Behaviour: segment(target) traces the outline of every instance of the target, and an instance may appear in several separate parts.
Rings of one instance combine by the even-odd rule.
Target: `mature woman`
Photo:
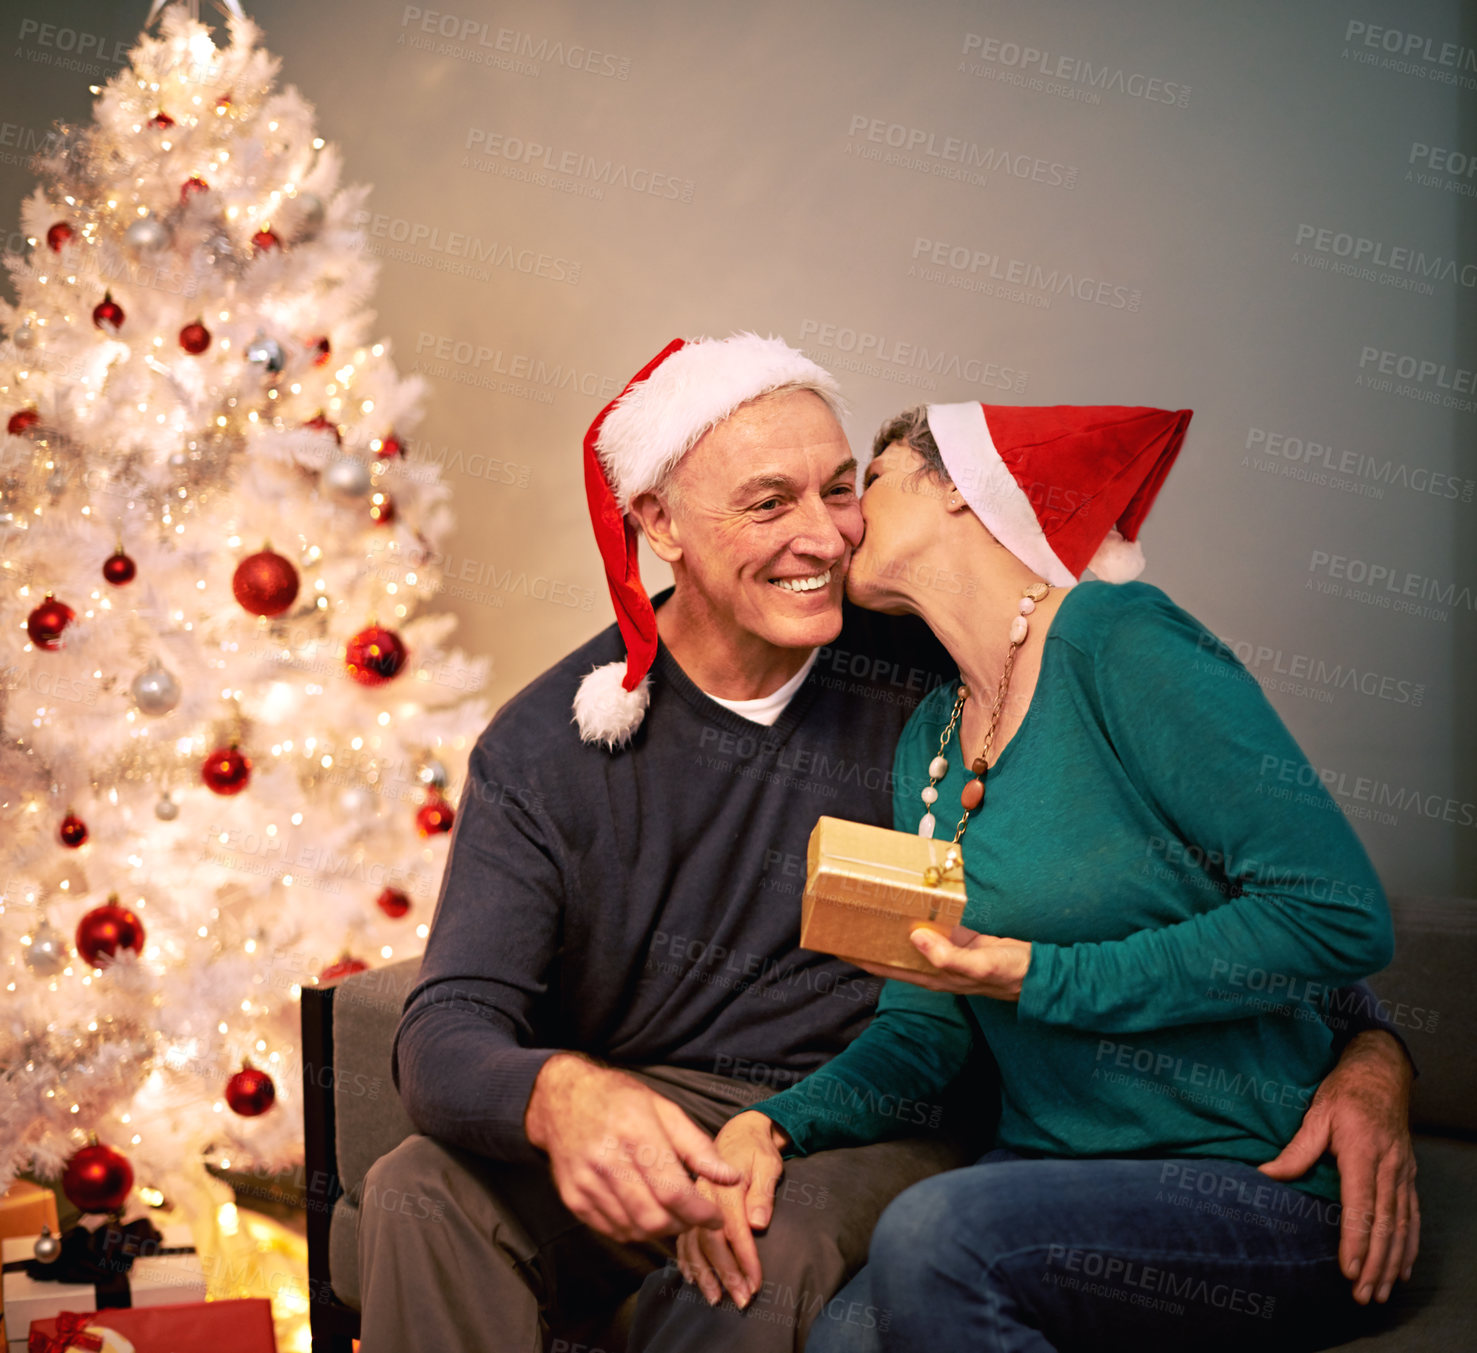
[[[1189,416],[1144,409],[1010,409],[968,404],[917,409],[882,428],[865,481],[866,537],[852,564],[847,590],[863,606],[925,618],[958,663],[962,684],[937,690],[917,710],[896,752],[895,826],[961,843],[969,904],[952,942],[919,930],[912,939],[937,972],[894,971],[868,1031],[818,1073],[728,1124],[724,1136],[807,1152],[895,1133],[889,1103],[936,1103],[979,1031],[1000,1067],[1002,1110],[994,1149],[976,1164],[915,1185],[892,1202],[873,1236],[868,1265],[814,1325],[810,1349],[1043,1350],[1062,1347],[1320,1345],[1353,1304],[1338,1266],[1338,1181],[1329,1157],[1290,1185],[1257,1172],[1293,1135],[1334,1055],[1318,1002],[1327,989],[1383,968],[1393,947],[1385,895],[1360,844],[1262,693],[1223,645],[1158,589],[1132,581],[1075,583],[1087,566],[1101,578],[1130,579],[1143,564],[1133,539],[1183,439]],[[872,1106],[841,1122],[836,1104]]]

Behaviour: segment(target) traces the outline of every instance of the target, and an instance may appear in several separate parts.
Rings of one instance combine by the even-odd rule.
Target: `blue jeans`
[[[868,1264],[824,1309],[812,1328],[807,1353],[1039,1353],[1059,1349],[1218,1349],[1318,1348],[1355,1334],[1364,1315],[1337,1266],[1340,1206],[1268,1179],[1249,1165],[1213,1159],[1144,1160],[1025,1158],[997,1149],[969,1167],[934,1176],[907,1189],[886,1208],[872,1236]]]

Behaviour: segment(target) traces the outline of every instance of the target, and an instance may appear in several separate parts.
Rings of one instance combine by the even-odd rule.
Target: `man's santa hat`
[[[843,410],[836,382],[826,371],[781,340],[744,332],[722,339],[674,340],[634,376],[621,394],[596,416],[584,438],[585,482],[591,517],[627,659],[597,667],[583,678],[572,706],[582,739],[614,749],[629,741],[643,719],[649,700],[649,672],[657,651],[657,619],[639,575],[637,547],[639,532],[627,515],[632,499],[657,487],[703,435],[749,401],[780,389],[810,390],[822,397],[839,417]]]
[[[968,505],[1002,545],[1044,579],[1056,586],[1071,587],[1087,568],[1105,582],[1127,582],[1141,574],[1146,562],[1137,538],[1142,523],[1182,445],[1193,412],[1117,406],[1012,407],[971,403],[929,405],[928,424],[950,477]]]

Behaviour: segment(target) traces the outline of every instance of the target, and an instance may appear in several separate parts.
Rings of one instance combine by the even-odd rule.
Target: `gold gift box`
[[[43,1227],[49,1227],[54,1236],[60,1231],[55,1193],[51,1190],[23,1180],[16,1180],[4,1194],[0,1194],[0,1239],[38,1236]],[[0,1288],[0,1348],[5,1348],[4,1337],[3,1290]]]
[[[52,1190],[24,1180],[15,1180],[6,1193],[0,1194],[0,1237],[17,1237],[38,1235],[44,1225],[57,1234],[59,1228],[56,1198]]]
[[[961,922],[966,898],[961,848],[950,843],[826,816],[820,817],[809,839],[806,886],[802,899],[801,946],[851,961],[888,965],[923,972],[937,971],[911,943],[910,934],[921,925],[946,936]]]

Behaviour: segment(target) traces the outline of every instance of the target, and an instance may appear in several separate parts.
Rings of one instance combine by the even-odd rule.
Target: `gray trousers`
[[[371,1167],[360,1193],[370,1198],[391,1194],[416,1200],[413,1208],[360,1207],[359,1262],[362,1309],[361,1353],[612,1353],[676,1353],[778,1353],[801,1349],[815,1316],[864,1263],[873,1226],[890,1200],[910,1184],[973,1159],[967,1147],[918,1137],[826,1152],[787,1161],[771,1224],[756,1240],[765,1281],[744,1312],[727,1299],[715,1308],[677,1272],[673,1242],[621,1245],[585,1227],[561,1204],[547,1166],[508,1166],[414,1135]],[[713,1135],[730,1117],[768,1096],[768,1090],[702,1072],[647,1067],[633,1072]],[[830,1318],[867,1324],[880,1318],[877,1311],[829,1311]]]

